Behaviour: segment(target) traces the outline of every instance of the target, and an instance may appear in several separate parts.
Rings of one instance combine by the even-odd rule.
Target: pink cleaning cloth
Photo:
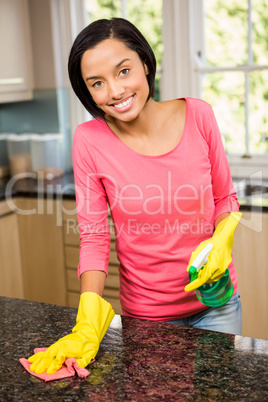
[[[64,364],[63,365],[56,373],[52,374],[47,374],[46,372],[41,374],[37,374],[30,370],[31,363],[25,358],[20,358],[22,359],[18,359],[23,366],[30,374],[39,378],[45,381],[45,382],[50,381],[56,380],[73,376],[74,376],[76,372],[78,376],[82,378],[86,377],[91,373],[86,369],[78,366],[77,362],[74,358],[70,358],[66,359]],[[48,348],[36,348],[35,350],[34,348],[34,353],[44,351]],[[92,359],[91,363],[94,361]]]

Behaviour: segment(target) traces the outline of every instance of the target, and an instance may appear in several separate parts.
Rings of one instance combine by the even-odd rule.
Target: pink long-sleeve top
[[[73,164],[75,180],[78,222],[80,231],[80,257],[77,276],[88,270],[103,270],[108,276],[108,266],[110,243],[110,236],[108,220],[108,204],[113,218],[120,275],[120,298],[123,314],[130,316],[154,320],[169,320],[185,317],[199,312],[207,308],[197,300],[194,291],[188,293],[183,290],[189,279],[186,269],[192,252],[202,241],[212,237],[215,219],[224,212],[239,211],[239,206],[232,182],[228,163],[215,117],[210,105],[198,99],[186,98],[186,120],[182,137],[178,145],[168,153],[156,156],[149,156],[138,153],[127,146],[113,133],[104,121],[92,120],[78,126],[75,133],[73,147]],[[237,277],[233,261],[229,267],[235,293],[237,289]]]

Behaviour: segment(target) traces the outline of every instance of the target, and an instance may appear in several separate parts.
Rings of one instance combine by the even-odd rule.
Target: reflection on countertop
[[[120,316],[116,315],[102,342],[95,362],[89,366],[90,374],[87,378],[74,377],[47,383],[28,374],[18,360],[22,357],[30,357],[35,347],[46,347],[62,336],[70,332],[75,322],[76,309],[53,305],[22,300],[0,297],[0,311],[1,317],[0,340],[1,351],[0,364],[1,379],[0,392],[0,400],[26,401],[30,400],[55,401],[77,400],[82,401],[153,401],[194,400],[268,400],[268,341],[261,340],[190,328],[169,324]]]
[[[4,178],[0,179],[0,201],[12,197],[38,197],[58,199],[75,200],[75,187],[73,173],[65,174],[64,176],[49,180],[43,180],[42,177],[37,177],[35,173],[30,173],[25,176],[22,174],[21,176],[10,178]],[[237,193],[241,211],[268,211],[268,180],[257,181],[255,180],[235,179],[234,177],[233,182]]]

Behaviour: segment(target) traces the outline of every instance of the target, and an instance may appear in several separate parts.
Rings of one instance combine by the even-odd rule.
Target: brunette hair
[[[72,46],[69,57],[68,66],[69,77],[73,89],[75,93],[88,112],[95,118],[99,118],[104,119],[104,113],[95,103],[82,77],[81,70],[81,59],[86,50],[93,48],[104,40],[113,38],[121,41],[130,49],[138,53],[141,61],[147,66],[148,70],[147,80],[149,87],[149,95],[147,100],[155,95],[155,84],[156,60],[153,52],[148,42],[142,34],[132,23],[125,19],[121,18],[113,18],[111,19],[101,19],[93,22],[83,29],[76,38]]]

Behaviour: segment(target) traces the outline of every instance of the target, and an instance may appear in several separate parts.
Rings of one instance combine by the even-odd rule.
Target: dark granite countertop
[[[4,178],[0,179],[0,201],[12,197],[37,197],[72,200],[75,200],[75,187],[73,173],[68,173],[61,177],[50,180],[37,179],[35,174],[31,173],[27,178],[13,179],[15,178]],[[268,212],[268,180],[260,182],[237,179],[234,178],[233,180],[238,196],[241,211],[264,211]]]
[[[1,354],[0,361],[0,401],[7,401],[106,401],[214,401],[218,400],[247,401],[268,401],[268,341],[237,336],[126,317],[115,316],[101,344],[95,362],[89,366],[90,374],[87,378],[74,377],[46,383],[39,379],[28,374],[18,360],[22,357],[29,357],[35,348],[48,346],[59,338],[70,332],[75,322],[76,309],[47,304],[0,297],[0,316],[1,320],[0,335]]]

